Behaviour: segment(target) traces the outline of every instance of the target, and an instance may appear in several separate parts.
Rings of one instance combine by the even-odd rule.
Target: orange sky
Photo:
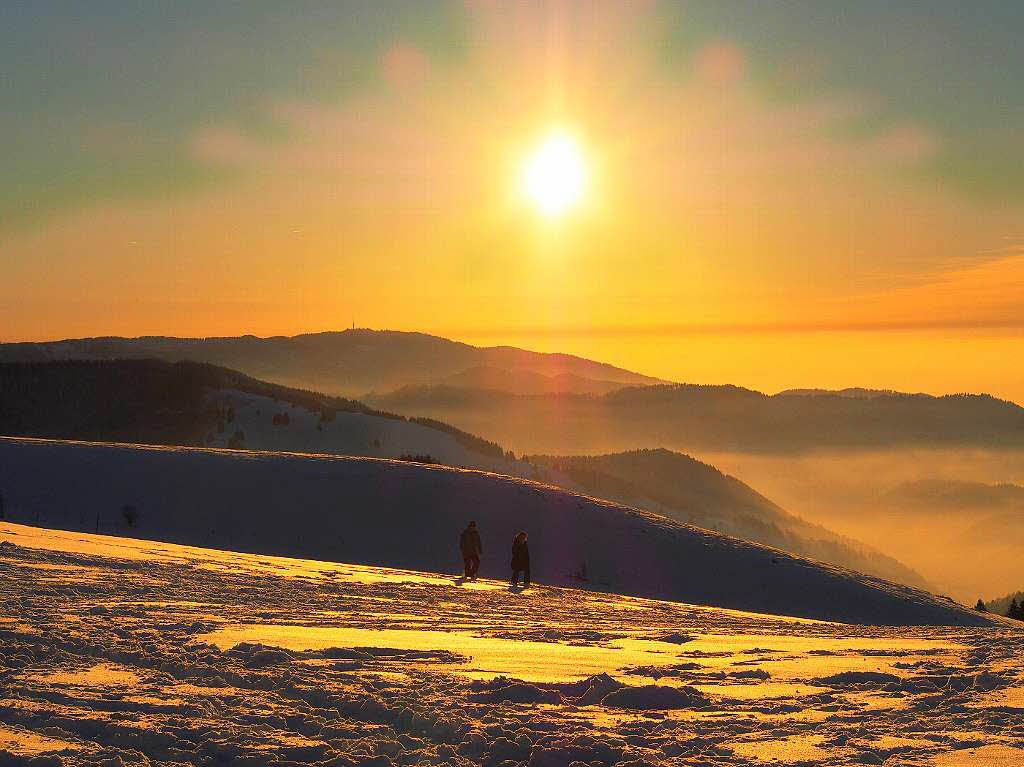
[[[933,124],[868,89],[816,90],[798,98],[776,98],[764,87],[765,72],[743,42],[719,34],[699,43],[667,71],[654,45],[661,16],[602,5],[584,13],[569,3],[557,14],[482,2],[470,5],[465,59],[442,65],[426,46],[398,36],[372,53],[370,83],[335,99],[269,91],[253,108],[274,130],[256,130],[242,117],[218,114],[190,125],[180,144],[186,160],[210,171],[212,182],[158,194],[98,195],[0,231],[0,340],[35,340],[98,335],[270,335],[358,326],[433,332],[477,343],[504,343],[581,354],[675,380],[741,384],[757,388],[866,386],[931,392],[982,391],[1024,400],[1024,247],[1024,204],[1015,197],[973,196],[924,172],[952,140]],[[541,216],[519,192],[523,159],[554,124],[571,130],[584,149],[590,183],[581,205],[554,220]]]

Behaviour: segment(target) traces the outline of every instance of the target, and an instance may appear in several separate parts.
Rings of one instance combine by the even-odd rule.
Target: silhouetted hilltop
[[[870,399],[883,396],[898,396],[927,397],[927,394],[919,393],[904,393],[888,389],[869,389],[857,387],[849,387],[838,390],[816,389],[791,389],[782,391],[777,394],[782,395],[813,396],[838,396],[859,399]]]
[[[483,432],[520,451],[542,453],[581,453],[616,452],[642,446],[665,446],[675,449],[778,453],[794,453],[819,449],[856,449],[911,446],[1024,447],[1024,407],[986,395],[962,394],[941,396],[877,393],[869,398],[830,393],[769,395],[735,386],[705,386],[682,384],[622,388],[601,396],[565,394],[517,396],[501,392],[440,387],[406,387],[387,395],[367,398],[372,405],[396,411],[430,414],[471,431]]]
[[[474,368],[492,368],[519,373],[532,373],[555,380],[555,391],[604,391],[604,384],[645,385],[662,381],[609,365],[565,354],[545,354],[504,346],[483,348],[421,333],[353,329],[344,331],[264,338],[252,336],[213,338],[142,337],[136,338],[107,337],[36,343],[0,343],[0,362],[92,359],[154,358],[172,361],[188,360],[210,363],[301,388],[357,396],[369,391],[385,391],[412,384],[435,384]],[[562,380],[563,386],[556,386],[560,376],[571,376]],[[535,393],[535,386],[522,393]]]

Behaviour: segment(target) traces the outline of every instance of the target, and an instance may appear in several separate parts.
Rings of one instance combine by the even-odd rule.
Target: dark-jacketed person
[[[512,546],[511,568],[513,572],[511,583],[514,588],[518,585],[520,573],[523,573],[523,588],[530,586],[530,561],[528,545],[528,534],[524,531],[522,531],[515,536]]]
[[[469,521],[467,528],[460,534],[460,548],[464,563],[464,573],[466,578],[475,579],[479,568],[482,549],[481,539],[475,521]]]

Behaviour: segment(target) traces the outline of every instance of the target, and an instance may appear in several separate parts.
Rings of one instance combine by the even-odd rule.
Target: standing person
[[[475,579],[480,565],[480,558],[482,551],[481,539],[476,527],[476,521],[470,520],[466,529],[460,534],[460,549],[463,557],[465,577]]]
[[[523,588],[530,586],[530,565],[528,543],[528,534],[524,531],[522,531],[515,536],[512,546],[511,568],[513,572],[511,583],[513,587],[517,586],[520,573],[523,573]]]

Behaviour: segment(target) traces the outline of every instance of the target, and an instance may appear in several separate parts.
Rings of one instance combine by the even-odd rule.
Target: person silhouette
[[[528,545],[528,534],[524,531],[522,531],[515,536],[512,546],[511,569],[513,570],[511,584],[515,588],[518,584],[520,573],[523,573],[523,588],[530,586],[530,561]]]
[[[482,549],[481,539],[474,520],[471,520],[461,534],[459,543],[464,563],[465,578],[475,579],[479,568]]]

